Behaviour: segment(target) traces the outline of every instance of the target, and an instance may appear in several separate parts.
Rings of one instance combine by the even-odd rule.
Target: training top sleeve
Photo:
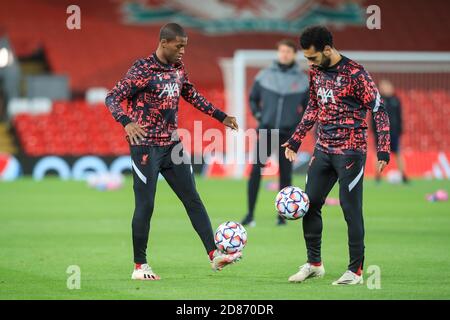
[[[297,152],[300,147],[302,141],[306,134],[314,125],[317,119],[318,115],[319,108],[317,99],[316,90],[314,83],[314,71],[311,70],[309,76],[309,100],[303,115],[300,122],[297,127],[294,133],[288,141],[288,148],[296,152]]]
[[[378,160],[383,160],[389,163],[390,143],[389,122],[389,118],[385,108],[383,100],[374,82],[369,74],[363,69],[352,76],[354,94],[357,99],[372,112],[372,116],[375,123],[375,128],[377,135],[377,156]]]
[[[251,111],[254,117],[259,121],[261,118],[261,105],[260,107],[261,99],[261,86],[258,80],[259,79],[256,79],[251,89],[249,97],[249,103]]]
[[[145,64],[145,61],[142,59],[135,62],[133,66],[128,71],[126,75],[109,91],[105,100],[106,105],[116,121],[120,122],[124,127],[132,121],[123,110],[121,106],[121,102],[131,97],[139,90],[147,86],[150,79],[149,71]]]

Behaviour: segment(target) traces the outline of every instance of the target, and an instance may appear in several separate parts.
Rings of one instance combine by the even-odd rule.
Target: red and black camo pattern
[[[147,136],[139,145],[162,146],[169,145],[177,140],[176,131],[178,124],[178,108],[180,96],[200,111],[215,118],[221,122],[226,118],[226,114],[215,107],[200,94],[189,80],[187,73],[182,62],[171,64],[164,64],[157,59],[157,55],[153,54],[147,58],[137,60],[127,73],[109,92],[106,98],[105,103],[115,120],[119,122],[124,126],[131,122],[135,122],[145,129]],[[121,103],[126,101],[126,113],[122,108]]]
[[[310,99],[302,119],[293,135],[288,141],[290,149],[297,151],[308,130],[312,128],[314,124],[318,121],[318,137],[316,148],[324,152],[334,154],[351,154],[367,152],[367,127],[366,115],[368,110],[372,111],[378,133],[377,150],[379,154],[383,154],[388,157],[390,149],[389,120],[382,99],[374,82],[362,66],[344,56],[337,65],[326,69],[313,66],[310,70]]]

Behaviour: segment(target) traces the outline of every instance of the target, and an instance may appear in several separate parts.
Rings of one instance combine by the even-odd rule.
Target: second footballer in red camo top
[[[291,282],[300,282],[315,276],[323,276],[325,271],[321,255],[322,221],[321,210],[327,196],[337,181],[339,182],[339,194],[340,202],[348,228],[349,261],[348,269],[340,279],[332,284],[358,284],[363,282],[362,273],[364,262],[364,225],[362,208],[363,192],[363,178],[366,159],[368,126],[366,119],[367,112],[371,112],[376,126],[377,142],[378,172],[382,171],[389,161],[390,146],[389,121],[382,99],[374,82],[366,70],[358,63],[342,55],[334,48],[332,35],[324,26],[314,26],[305,30],[300,37],[300,44],[304,55],[310,66],[309,82],[310,94],[309,102],[302,119],[291,138],[284,144],[286,157],[293,161],[304,137],[317,121],[318,125],[318,139],[309,165],[305,190],[310,200],[310,209],[303,219],[303,229],[307,252],[307,263],[300,267],[299,272],[290,277]]]

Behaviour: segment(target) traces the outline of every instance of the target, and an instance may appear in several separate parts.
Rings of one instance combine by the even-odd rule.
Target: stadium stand
[[[32,156],[42,156],[48,154],[74,156],[89,154],[104,155],[119,155],[128,154],[129,150],[124,136],[124,132],[120,125],[114,121],[111,115],[103,103],[89,105],[85,100],[73,101],[61,101],[53,103],[51,111],[37,114],[30,112],[25,101],[21,99],[17,105],[18,111],[13,118],[13,122],[17,136],[25,154]],[[202,120],[201,126],[203,130],[217,127],[222,130],[215,120],[202,114],[184,101],[180,105],[180,127],[194,133],[194,120]],[[208,98],[218,105],[223,105],[223,94],[219,91],[209,90]],[[194,144],[192,140],[192,149]],[[198,152],[202,150],[194,150]]]
[[[46,113],[34,114],[23,112],[16,114],[13,122],[21,144],[28,155],[39,156],[47,154],[66,155],[81,155],[90,153],[101,155],[120,155],[128,153],[128,148],[124,139],[124,131],[112,118],[102,103],[91,105],[84,101],[75,101],[73,102],[54,102],[51,112]],[[427,91],[419,89],[397,91],[403,103],[405,122],[405,137],[403,143],[404,149],[413,149],[417,151],[431,151],[448,150],[447,127],[447,120],[450,115],[450,95],[444,90]],[[194,133],[194,121],[202,119],[202,130],[210,128],[220,128],[213,119],[205,116],[183,101],[180,106],[180,127]],[[208,91],[210,100],[217,105],[223,105],[223,96],[220,91]],[[313,142],[312,136],[304,143],[310,147]],[[196,153],[200,150],[192,150]],[[203,145],[208,144],[206,140]]]

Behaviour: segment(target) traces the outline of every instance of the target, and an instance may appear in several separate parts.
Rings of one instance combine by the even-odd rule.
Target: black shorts
[[[396,155],[399,152],[400,148],[400,135],[395,134],[391,134],[390,136],[390,140],[391,152],[395,153]]]

